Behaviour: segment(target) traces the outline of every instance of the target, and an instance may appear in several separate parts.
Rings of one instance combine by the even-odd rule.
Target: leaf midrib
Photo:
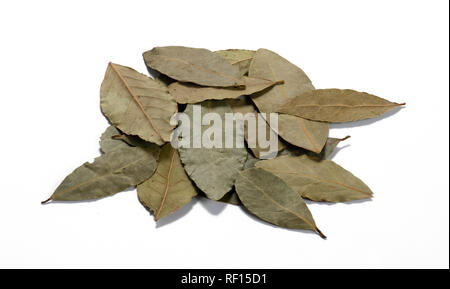
[[[165,189],[161,203],[155,215],[155,220],[159,220],[159,216],[165,204],[165,203],[168,193],[170,185],[170,181],[173,167],[175,156],[176,151],[173,149],[171,149],[172,153],[171,160],[169,166],[168,174],[166,180],[167,180]]]
[[[165,141],[164,140],[158,129],[154,125],[152,120],[145,110],[142,103],[139,100],[130,87],[127,82],[121,74],[120,72],[114,64],[110,62],[109,64],[113,70],[118,76],[119,78],[125,86],[132,98],[136,103],[143,114],[150,124],[152,128],[156,133],[161,140],[161,141]]]
[[[259,191],[264,195],[273,203],[283,209],[292,214],[308,225],[315,230],[317,230],[317,228],[315,224],[311,223],[311,222],[295,212],[284,206],[275,200],[268,194],[262,189],[248,178],[242,174],[240,175],[244,178]]]
[[[307,174],[298,172],[287,171],[279,170],[271,170],[274,172],[281,174],[292,174],[297,175],[316,180],[331,184],[333,184],[352,190],[371,196],[372,196],[372,192],[367,192],[357,188],[338,182],[333,180],[320,177]]]
[[[224,74],[220,72],[207,68],[202,65],[195,64],[185,60],[177,58],[167,56],[163,55],[156,55],[162,58],[166,58],[166,59],[180,62],[196,67],[200,69],[209,73],[213,73],[219,75],[219,76],[231,79],[235,82],[235,85],[237,85],[241,83],[241,80],[238,79],[230,75]],[[232,68],[231,64],[230,65]]]
[[[106,177],[112,175],[114,175],[116,171],[121,171],[126,168],[135,164],[136,163],[141,161],[141,160],[146,157],[142,157],[127,164],[126,165],[113,170],[108,171],[107,173],[90,179],[68,189],[60,192],[60,193],[57,194],[65,194],[74,190],[84,185],[96,182],[98,180]],[[86,168],[86,166],[83,166],[83,168]],[[89,165],[93,164],[94,163],[90,163]]]

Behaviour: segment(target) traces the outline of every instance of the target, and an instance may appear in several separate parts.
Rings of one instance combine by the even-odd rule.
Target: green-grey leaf
[[[43,202],[44,203],[52,200],[57,201],[77,201],[98,199],[113,195],[126,189],[137,185],[152,176],[156,168],[157,155],[153,149],[133,147],[125,147],[110,151],[95,159],[93,163],[86,163],[76,169],[64,179],[49,199]]]
[[[240,201],[238,196],[234,188],[229,192],[227,193],[219,200],[218,201],[229,204],[236,205],[242,205],[241,201]]]
[[[206,49],[177,46],[168,46],[166,47],[157,47],[143,53],[144,60],[147,66],[181,82],[190,82],[205,86],[224,87],[239,87],[244,85],[239,70],[222,57]]]
[[[293,99],[279,107],[277,110],[279,112],[297,116],[312,120],[330,122],[348,122],[377,117],[391,110],[404,104],[395,103],[368,93],[355,91],[348,89],[343,90],[339,89],[316,89],[318,90],[307,91],[298,95]]]
[[[330,159],[336,149],[338,144],[342,141],[344,141],[349,138],[351,136],[347,136],[343,138],[328,138],[326,143],[320,154],[316,154],[312,152],[308,152],[308,154],[312,157],[314,157],[323,160]]]
[[[138,147],[148,147],[159,148],[156,144],[149,142],[146,141],[142,139],[137,136],[131,135],[122,134],[112,135],[112,139],[117,141],[121,141],[129,145],[129,146]]]
[[[262,148],[259,144],[258,136],[260,132],[259,132],[258,128],[259,120],[257,116],[258,111],[254,106],[248,96],[243,98],[226,100],[232,109],[234,113],[240,113],[244,115],[249,114],[254,114],[256,121],[256,129],[255,136],[257,137],[255,142],[256,142],[254,147],[249,147],[255,157],[260,158],[265,154],[274,153],[269,151],[270,148]],[[274,133],[270,126],[270,119],[266,119],[265,127],[266,131],[265,133],[266,139],[269,137],[270,133]],[[276,151],[280,151],[286,146],[281,141],[277,134],[277,147]],[[249,129],[248,122],[244,122],[245,138],[248,144]]]
[[[156,221],[164,217],[173,213],[192,200],[193,197],[197,195],[196,189],[191,182],[184,169],[180,160],[178,152],[168,143],[162,147],[157,168],[155,174],[147,180],[137,186],[138,197],[143,205],[148,208],[154,213],[154,217]]]
[[[235,185],[238,196],[245,207],[252,213],[261,219],[276,225],[287,228],[312,230],[318,233],[321,237],[326,238],[317,227],[313,218],[306,204],[299,194],[286,184],[280,178],[269,172],[259,168],[252,168],[240,172]]]
[[[259,93],[254,94],[250,97],[260,111],[268,113],[275,112],[282,105],[294,98],[299,94],[315,89],[310,80],[304,72],[298,67],[274,52],[266,49],[259,49],[254,56],[249,69],[249,77],[261,78],[275,81],[284,80],[284,84],[278,85]],[[328,137],[329,126],[327,123],[310,121],[296,116],[281,114],[280,113],[277,132],[281,138],[294,145],[318,153],[321,151]]]
[[[253,168],[255,166],[256,162],[260,161],[260,159],[256,158],[250,153],[248,153],[246,162],[245,162],[244,166],[244,170],[246,169]]]
[[[260,161],[256,163],[256,167],[261,168],[274,174],[283,180],[288,185],[303,197],[314,201],[341,202],[371,198],[373,193],[361,180],[349,172],[332,161],[328,160],[316,161],[305,155],[297,157],[289,156],[283,156],[273,159]]]
[[[177,111],[177,105],[170,95],[166,86],[128,67],[115,64],[109,63],[101,88],[100,94],[101,98],[101,108],[104,114],[110,121],[115,126],[125,133],[131,135],[136,135],[147,141],[161,145],[170,140],[170,135],[174,127],[170,123],[170,119]]]
[[[231,148],[225,148],[225,138],[223,134],[222,139],[222,148],[194,148],[191,144],[191,148],[181,147],[178,150],[185,169],[190,178],[194,181],[198,188],[204,192],[210,199],[217,200],[221,199],[233,186],[238,173],[243,168],[247,155],[246,147],[240,148],[235,147]],[[207,113],[215,112],[222,118],[222,131],[225,132],[224,126],[225,124],[225,113],[232,113],[231,109],[224,101],[218,101],[210,100],[201,103],[202,117]],[[200,122],[191,123],[191,137],[190,142],[193,143],[192,139],[193,135],[192,130],[194,126],[200,126],[201,124],[201,119],[193,119],[193,104],[188,104],[185,113],[190,116],[191,122],[198,121]],[[201,129],[202,136],[204,131],[211,126],[202,124]],[[232,134],[236,136],[235,125]]]
[[[101,136],[100,139],[100,148],[103,153],[107,153],[118,148],[130,147],[126,143],[120,140],[113,139],[113,136],[120,135],[121,133],[117,128],[113,126],[109,126]]]

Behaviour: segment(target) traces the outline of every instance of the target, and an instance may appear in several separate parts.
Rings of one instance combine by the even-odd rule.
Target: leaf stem
[[[350,138],[352,136],[349,135],[341,139],[338,140],[343,141],[344,141]]]
[[[315,229],[318,234],[319,234],[321,238],[326,239],[328,238],[316,227]]]
[[[47,204],[49,202],[53,200],[51,196],[50,198],[49,198],[46,200],[41,202],[41,204]]]

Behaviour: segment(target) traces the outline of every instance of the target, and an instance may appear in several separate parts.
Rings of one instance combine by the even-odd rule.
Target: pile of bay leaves
[[[102,155],[90,163],[83,164],[66,177],[46,203],[52,201],[79,201],[103,198],[136,186],[140,202],[153,213],[156,220],[172,214],[198,195],[214,200],[243,206],[250,212],[264,221],[286,228],[312,230],[325,237],[316,225],[304,199],[320,202],[343,202],[372,198],[372,191],[361,180],[329,159],[341,139],[329,138],[329,123],[347,122],[376,117],[401,105],[367,93],[340,89],[315,89],[307,75],[298,67],[274,52],[263,48],[256,51],[233,49],[213,52],[206,49],[173,46],[154,48],[142,54],[150,72],[158,76],[152,78],[125,66],[109,62],[100,92],[101,110],[111,124],[100,138]],[[214,147],[173,146],[171,141],[178,124],[171,119],[178,111],[192,117],[196,108],[200,107],[201,114],[214,113],[222,117],[229,113],[255,114],[262,113],[279,113],[276,127],[266,118],[268,134],[275,133],[277,143],[275,156],[269,159],[262,157],[268,148],[257,143],[250,146],[248,136],[261,126],[244,126],[243,133],[246,143],[241,147]],[[197,125],[204,134],[212,124],[193,117],[192,127]],[[223,129],[223,134],[234,134],[236,130]]]

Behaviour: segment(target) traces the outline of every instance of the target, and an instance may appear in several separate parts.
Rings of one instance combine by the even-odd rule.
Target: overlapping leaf
[[[229,88],[205,87],[193,84],[176,82],[168,86],[170,93],[178,103],[196,103],[211,99],[217,100],[228,99],[233,99],[243,95],[250,95],[268,88],[274,85],[282,83],[282,81],[277,82],[261,79],[246,77],[244,75],[243,80],[245,84],[245,89]]]
[[[167,47],[157,47],[143,53],[144,60],[147,66],[181,82],[190,82],[201,85],[219,87],[240,87],[245,85],[241,79],[241,75],[238,69],[230,64],[226,59],[206,49],[177,46],[169,46]]]
[[[265,156],[273,155],[277,152],[281,150],[285,147],[276,134],[270,127],[270,119],[263,123],[264,124],[259,123],[258,112],[254,106],[247,97],[240,99],[230,100],[226,103],[228,103],[232,109],[234,113],[240,113],[244,116],[247,114],[253,114],[255,119],[255,127],[249,128],[248,120],[244,122],[245,138],[249,148],[252,152],[254,156],[258,158],[262,158]],[[263,148],[260,146],[258,137],[260,133],[261,133],[259,129],[261,127],[265,129],[265,133],[266,139],[269,139],[271,135],[277,139],[277,148],[266,147],[268,148]],[[256,137],[253,144],[249,142],[249,129],[253,130],[254,134]]]
[[[306,154],[313,158],[320,159],[318,160],[326,159],[330,159],[334,153],[339,143],[351,137],[349,136],[348,136],[344,138],[328,138],[325,145],[322,150],[319,154],[297,147],[293,146],[290,145],[285,147],[278,155],[280,156],[284,155],[295,156],[305,155]]]
[[[328,160],[317,161],[312,159],[305,155],[297,157],[287,156],[278,157],[274,159],[257,162],[255,166],[261,168],[274,174],[280,178],[303,197],[314,201],[341,202],[371,198],[373,193],[362,181],[349,172],[332,161]]]
[[[100,139],[100,148],[103,153],[105,153],[109,152],[118,148],[129,147],[129,145],[123,141],[119,140],[113,139],[113,135],[114,136],[121,134],[121,133],[117,128],[113,126],[109,126],[101,136]]]
[[[261,219],[273,224],[286,228],[312,230],[316,232],[324,238],[326,238],[317,227],[313,218],[306,204],[299,194],[286,184],[280,178],[269,172],[259,168],[252,168],[242,171],[239,175],[236,181],[236,190],[240,200],[249,211]]]
[[[238,68],[242,76],[248,74],[249,64],[250,66],[251,60],[252,60],[255,53],[256,52],[252,50],[234,49],[227,49],[229,50],[225,50],[215,51],[215,52],[229,61],[229,63]]]
[[[194,127],[201,128],[200,132],[202,136],[214,123],[210,125],[201,125],[201,119],[197,119],[193,117],[194,105],[189,104],[184,112],[190,117],[192,123],[190,128],[191,132],[190,147],[180,147],[179,150],[181,160],[188,175],[195,183],[210,199],[217,200],[221,199],[233,186],[238,173],[243,167],[248,154],[245,147],[240,148],[235,146],[228,148],[225,147],[225,136],[222,134],[222,143],[221,148],[214,147],[210,148],[204,147],[196,148],[193,143]],[[232,113],[231,108],[224,102],[209,100],[198,105],[201,109],[202,118],[205,114],[213,112],[218,114],[222,120],[225,119],[225,113]],[[222,132],[231,135],[236,135],[235,125],[233,131],[226,131],[223,122],[221,124]],[[238,135],[238,137],[243,137],[243,135]]]
[[[189,202],[197,193],[195,188],[186,174],[181,162],[177,151],[169,143],[163,146],[161,151],[157,168],[153,176],[144,182],[137,186],[138,195],[142,204],[153,212],[156,221],[168,215],[173,213]]]
[[[404,104],[395,103],[379,97],[364,92],[360,92],[348,89],[343,90],[337,89],[317,89],[300,94],[277,109],[278,112],[297,116],[312,120],[331,122],[347,122],[377,117],[391,110]]]
[[[261,112],[269,113],[274,112],[281,106],[299,94],[313,90],[314,86],[304,72],[299,68],[274,52],[264,49],[259,49],[254,56],[249,69],[249,77],[261,78],[275,81],[284,80],[284,84],[278,85],[262,92],[252,95],[251,98]],[[321,151],[328,137],[329,124],[320,122],[314,122],[297,117],[288,115],[280,115],[277,132],[283,139],[292,144],[312,151],[318,153]]]
[[[168,92],[167,87],[136,71],[131,68],[111,63],[109,63],[101,88],[100,94],[101,98],[101,107],[104,114],[110,121],[115,126],[125,133],[131,135],[136,135],[145,140],[160,145],[170,140],[170,135],[174,127],[170,123],[170,119],[177,110],[177,105]]]

